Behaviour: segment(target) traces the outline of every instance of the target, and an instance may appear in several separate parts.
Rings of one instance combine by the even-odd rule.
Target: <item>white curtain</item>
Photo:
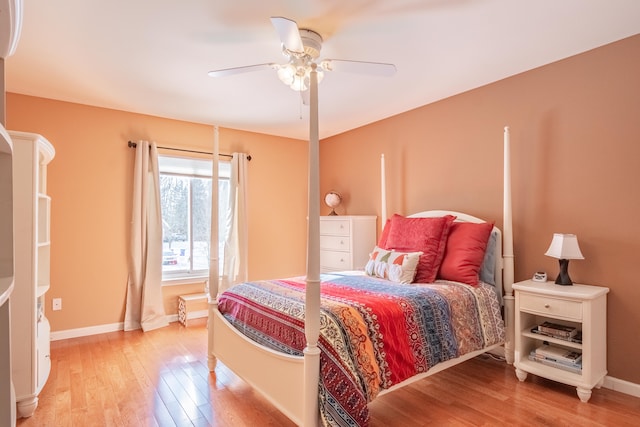
[[[144,332],[169,325],[165,314],[161,288],[162,276],[162,221],[160,203],[160,195],[157,148],[156,144],[145,141],[137,142],[135,159],[130,249],[129,254],[129,272],[125,314],[124,331],[142,328]]]
[[[227,227],[228,231],[224,247],[224,260],[222,280],[219,292],[223,291],[233,284],[246,281],[248,277],[248,232],[247,209],[247,155],[243,153],[233,153],[231,164],[229,207],[230,211],[227,220]]]

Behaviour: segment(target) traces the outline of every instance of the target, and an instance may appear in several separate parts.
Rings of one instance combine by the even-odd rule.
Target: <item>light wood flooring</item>
[[[220,363],[213,374],[208,371],[206,358],[207,340],[206,322],[203,318],[190,321],[188,329],[176,322],[160,330],[148,332],[117,332],[51,342],[52,371],[41,394],[39,404],[34,416],[17,420],[17,425],[22,427],[109,426],[294,426],[288,419]],[[523,384],[516,379],[512,366],[486,356],[482,356],[378,398],[371,405],[371,427],[456,426],[640,426],[640,399],[607,389],[594,390],[590,403],[580,403],[574,388],[531,376]]]

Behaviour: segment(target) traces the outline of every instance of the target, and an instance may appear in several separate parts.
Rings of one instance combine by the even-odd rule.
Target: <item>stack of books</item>
[[[546,365],[565,370],[579,374],[582,372],[582,355],[580,352],[548,344],[544,344],[537,348],[530,353],[529,359]]]
[[[535,327],[531,331],[534,333],[568,341],[580,343],[582,342],[581,332],[576,327],[563,325],[547,321]]]

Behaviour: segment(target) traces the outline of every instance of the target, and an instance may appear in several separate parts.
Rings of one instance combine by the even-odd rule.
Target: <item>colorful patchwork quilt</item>
[[[427,370],[439,363],[505,341],[505,332],[495,288],[482,282],[477,288],[456,282],[438,281],[432,284],[402,284],[362,275],[325,274],[321,276],[320,364],[319,404],[322,422],[327,426],[366,426],[370,420],[367,405],[379,392]],[[305,345],[304,320],[305,277],[252,282],[235,285],[219,296],[218,308],[227,320],[246,336],[267,347],[288,354],[302,356]]]

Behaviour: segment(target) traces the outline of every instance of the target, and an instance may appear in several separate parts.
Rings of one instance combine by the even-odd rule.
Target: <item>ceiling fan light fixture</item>
[[[308,90],[309,86],[311,67],[310,65],[297,66],[292,63],[286,63],[288,64],[279,65],[277,69],[277,74],[280,80],[285,84],[289,86],[292,90],[301,92]],[[318,70],[317,75],[318,84],[323,80],[324,74],[321,70]]]
[[[295,91],[301,92],[306,90],[308,89],[308,85],[307,84],[308,80],[304,77],[306,76],[295,75],[291,84],[290,83],[290,88]]]
[[[319,65],[319,69],[327,71],[333,71],[332,60],[325,59],[325,60],[320,61]]]
[[[289,63],[287,64],[281,65],[278,69],[277,73],[278,77],[283,83],[290,86],[293,82],[297,72],[296,68],[293,64]]]

